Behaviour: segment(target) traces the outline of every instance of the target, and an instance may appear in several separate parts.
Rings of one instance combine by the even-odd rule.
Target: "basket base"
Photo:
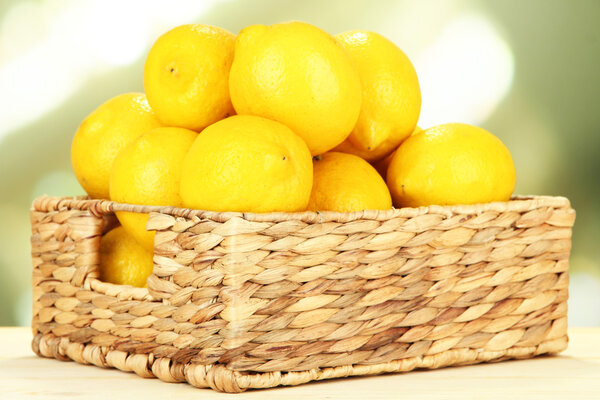
[[[568,342],[567,335],[546,340],[535,346],[527,347],[513,347],[500,351],[487,351],[466,348],[449,350],[432,355],[406,358],[385,363],[369,365],[351,365],[299,371],[257,373],[233,371],[220,364],[214,365],[186,364],[178,363],[166,358],[156,358],[151,354],[131,354],[103,346],[70,342],[66,337],[58,337],[51,333],[44,334],[38,333],[32,341],[32,349],[39,356],[58,359],[64,361],[72,360],[82,364],[91,364],[105,368],[116,368],[122,371],[133,372],[144,378],[157,378],[166,382],[186,382],[198,388],[211,388],[217,391],[232,393],[242,392],[248,389],[261,389],[279,386],[291,386],[309,382],[343,377],[373,375],[396,372],[405,372],[420,368],[427,369],[500,361],[510,359],[522,359],[544,354],[558,353],[566,349]]]

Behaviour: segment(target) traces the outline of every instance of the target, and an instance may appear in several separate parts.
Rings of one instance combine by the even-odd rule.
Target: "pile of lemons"
[[[478,203],[509,200],[515,185],[515,172],[510,153],[498,138],[481,128],[455,122],[422,130],[417,125],[422,104],[417,73],[408,57],[393,43],[377,33],[356,30],[334,36],[308,23],[290,22],[270,26],[258,25],[246,27],[237,36],[221,28],[199,24],[179,26],[161,36],[151,48],[144,66],[144,93],[127,93],[108,100],[83,121],[73,139],[71,154],[75,175],[90,197],[134,204],[183,207],[216,211],[266,212],[329,211],[344,212],[397,207]],[[153,233],[146,230],[147,215],[123,212],[116,214],[121,225],[102,238],[102,280],[142,287],[152,269]]]

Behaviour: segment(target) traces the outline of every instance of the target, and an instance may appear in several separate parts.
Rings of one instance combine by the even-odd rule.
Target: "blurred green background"
[[[153,41],[163,32],[182,23],[199,22],[221,26],[235,33],[250,24],[300,20],[310,22],[334,34],[355,28],[376,31],[393,40],[413,60],[421,82],[423,102],[420,126],[424,128],[444,122],[466,122],[480,125],[499,136],[513,153],[518,175],[516,194],[567,195],[578,213],[574,232],[569,320],[572,326],[600,326],[600,134],[600,0],[470,0],[372,1],[364,0],[306,1],[284,0],[129,1],[71,0],[31,1],[0,1],[0,325],[29,325],[31,311],[29,224],[29,206],[36,195],[82,195],[70,165],[70,143],[77,126],[86,115],[107,99],[122,92],[143,91],[142,73],[145,56]]]

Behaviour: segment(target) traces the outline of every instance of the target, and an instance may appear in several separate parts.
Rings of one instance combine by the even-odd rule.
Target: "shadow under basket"
[[[369,375],[536,356],[563,351],[567,345],[568,268],[574,212],[567,199],[559,197],[520,197],[504,202],[464,206],[440,206],[346,213],[220,213],[177,208],[129,205],[100,200],[43,197],[35,200],[31,211],[33,275],[33,349],[38,355],[134,372],[143,377],[156,377],[167,382],[184,382],[225,392],[240,392],[250,388],[265,388],[354,375]],[[119,211],[150,213],[147,229],[155,230],[154,267],[147,289],[99,282],[98,276],[100,236],[117,223],[113,213]]]

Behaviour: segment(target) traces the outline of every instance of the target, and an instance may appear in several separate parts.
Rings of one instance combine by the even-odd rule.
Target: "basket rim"
[[[384,210],[367,210],[351,212],[319,211],[255,213],[247,212],[221,212],[166,206],[157,206],[129,204],[100,199],[92,199],[87,196],[65,197],[52,197],[44,195],[35,199],[32,205],[32,211],[40,211],[44,212],[68,209],[87,210],[96,216],[100,216],[120,211],[142,213],[158,213],[178,217],[190,218],[194,217],[222,222],[235,218],[239,218],[252,222],[272,222],[299,221],[309,223],[337,222],[342,223],[360,220],[368,220],[383,221],[393,218],[412,218],[426,214],[436,214],[448,217],[458,214],[476,215],[486,212],[525,212],[542,207],[565,208],[570,208],[570,202],[566,197],[558,196],[514,196],[510,201],[446,206],[434,205],[426,207],[413,208],[409,207]]]

